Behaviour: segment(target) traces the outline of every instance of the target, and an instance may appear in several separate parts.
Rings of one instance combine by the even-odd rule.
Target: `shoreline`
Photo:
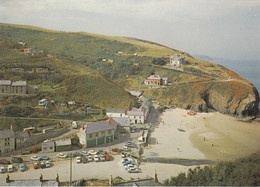
[[[210,113],[198,113],[192,116],[187,114],[188,110],[180,109],[169,109],[162,113],[160,123],[151,134],[149,141],[149,146],[145,150],[144,156],[147,158],[154,158],[158,157],[167,158],[201,159],[216,161],[221,161],[232,160],[249,155],[256,152],[260,151],[260,123],[257,119],[250,123],[237,120],[233,117],[222,114],[218,112]]]

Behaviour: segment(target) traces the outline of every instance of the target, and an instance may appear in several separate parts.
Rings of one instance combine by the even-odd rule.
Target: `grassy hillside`
[[[99,108],[114,107],[120,107],[127,108],[134,105],[135,99],[125,92],[123,88],[131,90],[143,90],[145,96],[152,97],[156,99],[158,103],[171,106],[181,106],[185,108],[193,108],[197,110],[204,110],[208,107],[207,103],[207,98],[204,98],[210,88],[218,89],[218,85],[224,88],[229,87],[231,79],[233,82],[238,92],[232,96],[238,97],[239,100],[245,99],[246,93],[238,90],[247,90],[254,95],[253,87],[249,81],[245,80],[230,70],[222,66],[194,58],[187,53],[180,51],[152,42],[133,38],[106,36],[89,33],[79,32],[61,32],[37,27],[29,26],[6,24],[0,23],[0,68],[1,70],[0,79],[23,80],[27,80],[31,84],[39,87],[39,92],[30,100],[34,102],[29,106],[35,106],[37,99],[45,97],[52,98],[61,103],[66,100],[76,100],[82,103],[87,103]],[[158,65],[152,63],[154,59],[159,58],[169,61],[169,57],[175,54],[180,54],[185,57],[187,64],[181,66],[182,71],[171,69]],[[154,88],[150,89],[143,82],[150,74],[156,74],[168,77],[170,84],[165,88]],[[47,67],[50,72],[41,74],[30,72],[35,67]],[[23,55],[23,48],[31,48],[35,51],[34,55]],[[20,67],[24,68],[27,72],[12,72],[11,69]],[[24,41],[26,45],[20,45],[17,41]],[[3,103],[8,102],[4,99]],[[255,108],[255,105],[249,105]]]

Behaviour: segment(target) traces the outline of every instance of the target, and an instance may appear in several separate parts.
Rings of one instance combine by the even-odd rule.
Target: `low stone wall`
[[[51,131],[46,133],[42,133],[37,135],[34,135],[30,136],[28,141],[26,142],[16,144],[16,150],[17,150],[33,145],[37,144],[44,141],[44,140],[54,138],[59,136],[69,131],[69,129],[63,128],[61,129],[59,129]]]

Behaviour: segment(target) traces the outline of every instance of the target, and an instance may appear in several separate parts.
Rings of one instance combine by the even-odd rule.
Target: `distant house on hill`
[[[27,92],[27,85],[26,81],[14,81],[11,86],[11,92],[13,93],[22,94],[26,94]]]
[[[176,55],[178,54],[170,56],[170,63],[169,64],[173,66],[179,67],[181,65],[185,64],[185,58],[181,55]]]
[[[158,86],[163,85],[167,85],[168,83],[168,78],[166,77],[162,77],[159,75],[150,75],[144,82],[145,84],[150,85],[154,85]]]
[[[78,135],[80,144],[82,144],[82,147],[88,147],[86,148],[93,147],[99,145],[100,145],[114,141],[116,128],[107,122],[105,121],[96,123],[92,124],[89,124],[83,125],[81,129],[78,131]]]
[[[24,51],[25,54],[28,54],[33,52],[33,49],[31,48],[25,48]]]
[[[9,80],[0,80],[0,93],[11,93],[11,81]]]
[[[35,68],[35,72],[38,73],[48,73],[48,68],[45,68],[41,67],[39,68]]]
[[[24,72],[24,68],[12,68],[12,72]]]

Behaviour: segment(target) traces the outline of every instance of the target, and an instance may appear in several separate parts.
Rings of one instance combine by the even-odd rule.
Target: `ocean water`
[[[256,61],[238,60],[220,60],[212,59],[214,60],[209,60],[212,61],[214,63],[219,64],[226,67],[231,70],[235,72],[242,77],[248,80],[257,88],[259,94],[260,90],[260,61]]]

